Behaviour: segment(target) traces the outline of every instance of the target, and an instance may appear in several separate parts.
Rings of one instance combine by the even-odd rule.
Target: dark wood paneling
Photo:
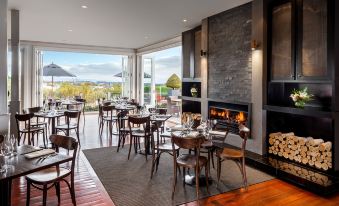
[[[193,40],[194,42],[193,36],[191,31],[187,31],[182,33],[182,55],[183,73],[183,78],[191,78],[191,68],[194,67],[194,54],[192,50],[194,47]]]
[[[292,59],[293,55],[292,50],[292,31],[293,33],[292,24],[292,2],[287,2],[280,5],[275,6],[272,8],[271,19],[272,22],[271,29],[271,76],[272,80],[287,79],[294,79],[294,69]]]
[[[301,7],[302,15],[299,15],[302,21],[302,25],[300,24],[302,31],[301,37],[302,41],[301,49],[298,51],[301,52],[301,62],[300,71],[298,71],[298,78],[315,77],[318,79],[320,77],[328,77],[327,58],[327,0],[303,0]]]

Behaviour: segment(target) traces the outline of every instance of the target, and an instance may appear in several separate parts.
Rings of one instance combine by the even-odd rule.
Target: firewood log
[[[317,146],[321,144],[322,143],[324,143],[324,140],[322,139],[312,139],[314,140],[310,140],[310,145],[315,146]]]
[[[319,146],[319,150],[323,152],[326,151],[331,151],[332,145],[332,143],[328,141],[329,142],[321,143]]]

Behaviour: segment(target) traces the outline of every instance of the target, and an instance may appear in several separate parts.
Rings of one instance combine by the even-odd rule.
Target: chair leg
[[[79,129],[76,129],[76,133],[79,145],[79,148],[81,146],[80,141],[79,133]]]
[[[45,131],[44,129],[43,132],[43,140],[44,148],[46,148],[46,141],[45,136],[46,138]]]
[[[243,173],[242,171],[243,177],[245,190],[249,189],[248,188],[247,178],[246,171],[245,158],[242,158],[242,169]]]
[[[155,155],[155,151],[153,151],[152,154],[152,164],[151,173],[151,177],[150,178],[152,179],[154,171],[154,169],[157,159]]]
[[[218,185],[220,180],[221,166],[221,159],[219,156],[217,159],[217,177],[218,183],[217,181]]]
[[[47,198],[47,185],[44,185],[43,188],[43,206],[46,206]]]
[[[213,169],[215,169],[214,160],[213,152],[214,154],[214,149],[211,149],[211,160]]]
[[[129,160],[132,146],[133,142],[132,143],[133,139],[133,137],[134,136],[130,135],[130,144],[128,156],[128,160]]]
[[[185,181],[186,169],[187,168],[183,167],[183,187],[185,187],[186,183]]]
[[[74,183],[74,177],[71,177],[71,189],[70,189],[72,201],[73,205],[75,206],[76,204],[75,190]]]
[[[173,200],[174,196],[177,180],[177,168],[176,163],[173,168],[174,168],[174,176],[173,183],[172,194],[172,198]]]
[[[120,145],[122,140],[122,135],[119,131],[118,138],[118,143],[117,152],[119,152]]]
[[[54,183],[54,185],[56,190],[56,194],[58,199],[58,203],[60,206],[60,184],[61,183],[58,182]]]
[[[206,185],[207,191],[209,194],[209,167],[208,169],[205,165],[205,173]]]
[[[27,187],[26,202],[26,206],[29,206],[30,204],[30,189],[31,185],[30,181],[27,180]]]
[[[199,201],[199,180],[200,174],[199,170],[200,170],[197,166],[196,168],[196,173],[195,171],[196,179],[196,189],[197,201]]]

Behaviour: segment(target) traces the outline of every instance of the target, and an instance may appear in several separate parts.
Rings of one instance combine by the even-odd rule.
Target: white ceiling
[[[248,2],[252,0],[9,0],[9,9],[16,9],[20,10],[20,18],[21,40],[87,45],[115,47],[122,48],[138,48],[180,35],[184,31],[199,25],[202,19]],[[87,5],[87,9],[80,8],[83,5]],[[186,24],[181,20],[187,19]]]

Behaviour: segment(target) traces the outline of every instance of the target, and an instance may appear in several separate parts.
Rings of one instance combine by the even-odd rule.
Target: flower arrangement
[[[195,85],[193,85],[190,90],[192,97],[197,97],[198,95],[198,91]]]
[[[308,91],[307,87],[304,88],[299,90],[295,89],[294,88],[290,96],[290,97],[293,101],[295,106],[299,108],[304,108],[305,104],[311,100],[312,100],[313,95],[308,93]]]

